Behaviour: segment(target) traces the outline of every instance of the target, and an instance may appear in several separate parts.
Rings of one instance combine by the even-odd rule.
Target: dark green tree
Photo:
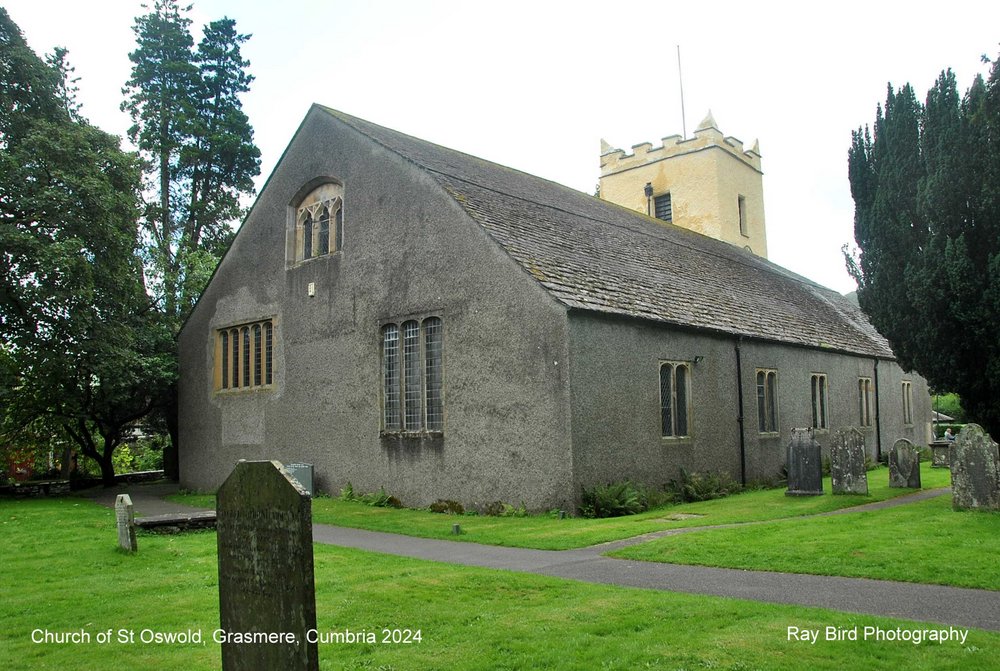
[[[873,133],[867,128],[855,130],[849,156],[849,175],[855,206],[855,237],[861,254],[848,257],[848,268],[858,283],[858,300],[877,328],[887,337],[904,368],[918,370],[936,388],[958,392],[969,415],[993,432],[1000,430],[1000,339],[995,326],[1000,320],[1000,68],[994,61],[988,80],[977,78],[963,97],[959,95],[953,72],[943,71],[921,105],[908,85],[896,91],[890,85],[884,110],[878,107]]]
[[[123,438],[127,426],[149,413],[157,393],[171,382],[173,376],[169,334],[146,293],[137,248],[140,171],[136,157],[121,150],[117,139],[79,119],[64,50],[45,63],[34,54],[4,9],[0,8],[0,189],[0,321],[2,327],[0,397],[2,430],[6,433],[39,432],[39,425],[60,430],[100,465],[106,485],[115,482],[111,456]]]
[[[250,36],[237,33],[233,20],[223,19],[206,25],[202,42],[195,49],[186,8],[174,0],[156,0],[151,12],[135,19],[136,49],[129,55],[134,68],[123,92],[127,97],[121,108],[132,116],[133,124],[128,133],[146,163],[150,191],[142,222],[148,241],[147,274],[162,303],[162,310],[178,327],[204,287],[232,237],[232,224],[242,216],[240,197],[253,193],[253,179],[259,172],[259,151],[253,141],[253,130],[241,107],[240,95],[248,91],[252,78],[246,71],[249,63],[242,58],[240,48]]]
[[[253,130],[243,110],[240,95],[248,91],[253,78],[246,72],[249,64],[241,55],[241,47],[250,36],[238,33],[231,18],[214,21],[205,26],[202,40],[195,49],[187,13],[191,6],[181,7],[176,0],[156,0],[150,12],[135,19],[136,48],[129,56],[133,64],[132,74],[123,91],[127,98],[121,106],[134,120],[128,134],[144,159],[148,196],[141,222],[144,234],[147,282],[157,296],[161,310],[176,333],[206,285],[234,234],[232,224],[242,218],[241,197],[253,194],[253,179],[260,170],[260,153],[253,140]],[[177,477],[177,426],[176,389],[170,389],[156,406],[171,435],[171,445],[164,455],[165,471]]]

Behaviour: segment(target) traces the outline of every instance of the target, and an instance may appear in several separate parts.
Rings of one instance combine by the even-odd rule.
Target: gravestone
[[[889,487],[894,488],[921,488],[921,482],[919,458],[919,452],[909,440],[903,438],[895,441],[889,453],[888,459],[889,473]]]
[[[811,429],[792,429],[792,434],[787,453],[788,488],[786,492],[787,496],[810,496],[823,494],[821,450],[819,443],[815,440]]]
[[[977,424],[968,424],[963,428],[952,447],[950,457],[952,481],[953,508],[957,510],[964,509],[1000,510],[1000,454],[997,443]]]
[[[119,547],[126,552],[133,553],[137,551],[137,544],[134,519],[134,507],[129,494],[122,494],[117,496],[115,505],[118,542]]]
[[[830,463],[832,490],[834,494],[855,494],[868,495],[865,442],[864,435],[859,429],[853,427],[839,430],[834,437],[830,450]]]
[[[220,628],[227,634],[222,637],[222,666],[224,671],[253,671],[269,669],[318,671],[318,645],[306,642],[306,631],[316,629],[316,615],[312,535],[311,499],[298,482],[289,476],[280,463],[273,461],[240,461],[216,494],[220,614]]]
[[[313,497],[313,485],[314,465],[306,463],[287,463],[283,465],[287,473],[297,480],[302,486],[306,493]]]

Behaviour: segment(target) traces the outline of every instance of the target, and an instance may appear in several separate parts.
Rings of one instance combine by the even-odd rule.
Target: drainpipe
[[[654,191],[651,183],[648,182],[644,188],[644,194],[646,198],[647,204],[647,216],[653,216],[652,205],[652,198]]]
[[[879,361],[876,357],[874,360],[874,383],[875,405],[876,446],[876,461],[881,461],[881,435],[880,412],[880,397],[878,367]]]
[[[743,486],[747,485],[746,472],[746,450],[744,426],[744,400],[742,384],[742,370],[741,347],[742,336],[735,343],[736,378],[738,397],[738,414],[737,421],[739,429],[740,457],[740,481]]]

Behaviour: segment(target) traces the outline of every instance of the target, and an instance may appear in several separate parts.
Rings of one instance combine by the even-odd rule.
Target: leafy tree
[[[968,414],[993,432],[1000,430],[1000,340],[995,329],[1000,317],[1000,60],[995,61],[987,81],[978,76],[963,97],[959,95],[953,72],[943,71],[921,104],[908,84],[895,92],[890,84],[884,109],[878,107],[873,134],[867,127],[854,132],[849,157],[849,175],[855,206],[855,237],[861,253],[858,257],[847,256],[848,268],[858,283],[858,300],[876,327],[887,337],[904,368],[919,370],[933,386],[957,391]]]
[[[112,457],[128,425],[149,412],[157,392],[172,380],[169,332],[151,309],[136,251],[140,171],[135,157],[120,150],[118,140],[79,118],[64,52],[60,49],[48,64],[36,56],[6,12],[0,7],[0,188],[0,321],[3,335],[0,398],[2,429],[7,435],[39,431],[39,426],[56,427],[77,443],[83,453],[99,463],[106,485],[114,482]]]

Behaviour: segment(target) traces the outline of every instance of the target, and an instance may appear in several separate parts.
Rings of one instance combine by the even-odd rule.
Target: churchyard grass
[[[787,627],[851,629],[868,625],[889,629],[926,629],[934,625],[797,607],[588,584],[539,576],[443,564],[315,545],[316,596],[319,632],[375,632],[380,640],[383,628],[421,630],[420,644],[319,643],[321,669],[633,669],[637,668],[794,669],[900,669],[969,670],[995,668],[995,651],[1000,649],[999,633],[971,630],[965,644],[819,640],[816,644],[788,640]],[[210,635],[218,626],[218,586],[214,532],[169,536],[139,535],[139,553],[129,556],[116,550],[114,512],[87,501],[68,498],[0,502],[2,597],[0,604],[0,658],[6,671],[131,668],[166,670],[220,668],[220,652]],[[32,643],[34,629],[56,632],[114,632],[111,643]],[[207,644],[140,642],[143,632],[201,632]],[[135,632],[136,643],[118,642],[118,631]]]
[[[673,528],[771,520],[820,513],[883,500],[913,492],[909,490],[888,488],[888,469],[880,468],[868,473],[870,496],[846,495],[831,495],[830,477],[823,478],[825,495],[818,497],[787,497],[782,489],[757,490],[709,501],[663,507],[633,516],[605,519],[559,518],[548,515],[533,515],[525,517],[454,516],[420,510],[371,507],[361,503],[322,497],[313,500],[314,522],[363,529],[423,537],[474,542],[485,544],[553,550],[579,548]],[[923,488],[945,487],[951,482],[948,469],[932,469],[925,462],[922,466]],[[214,507],[214,496],[185,494],[171,497],[174,501],[199,507]],[[459,523],[463,533],[459,536],[452,535],[452,526]],[[677,519],[671,517],[687,515],[696,517]]]
[[[950,494],[896,508],[807,519],[793,519],[722,529],[709,530],[659,539],[610,553],[616,557],[663,562],[786,572],[871,578],[1000,590],[1000,565],[994,559],[1000,555],[1000,512],[953,512]]]

